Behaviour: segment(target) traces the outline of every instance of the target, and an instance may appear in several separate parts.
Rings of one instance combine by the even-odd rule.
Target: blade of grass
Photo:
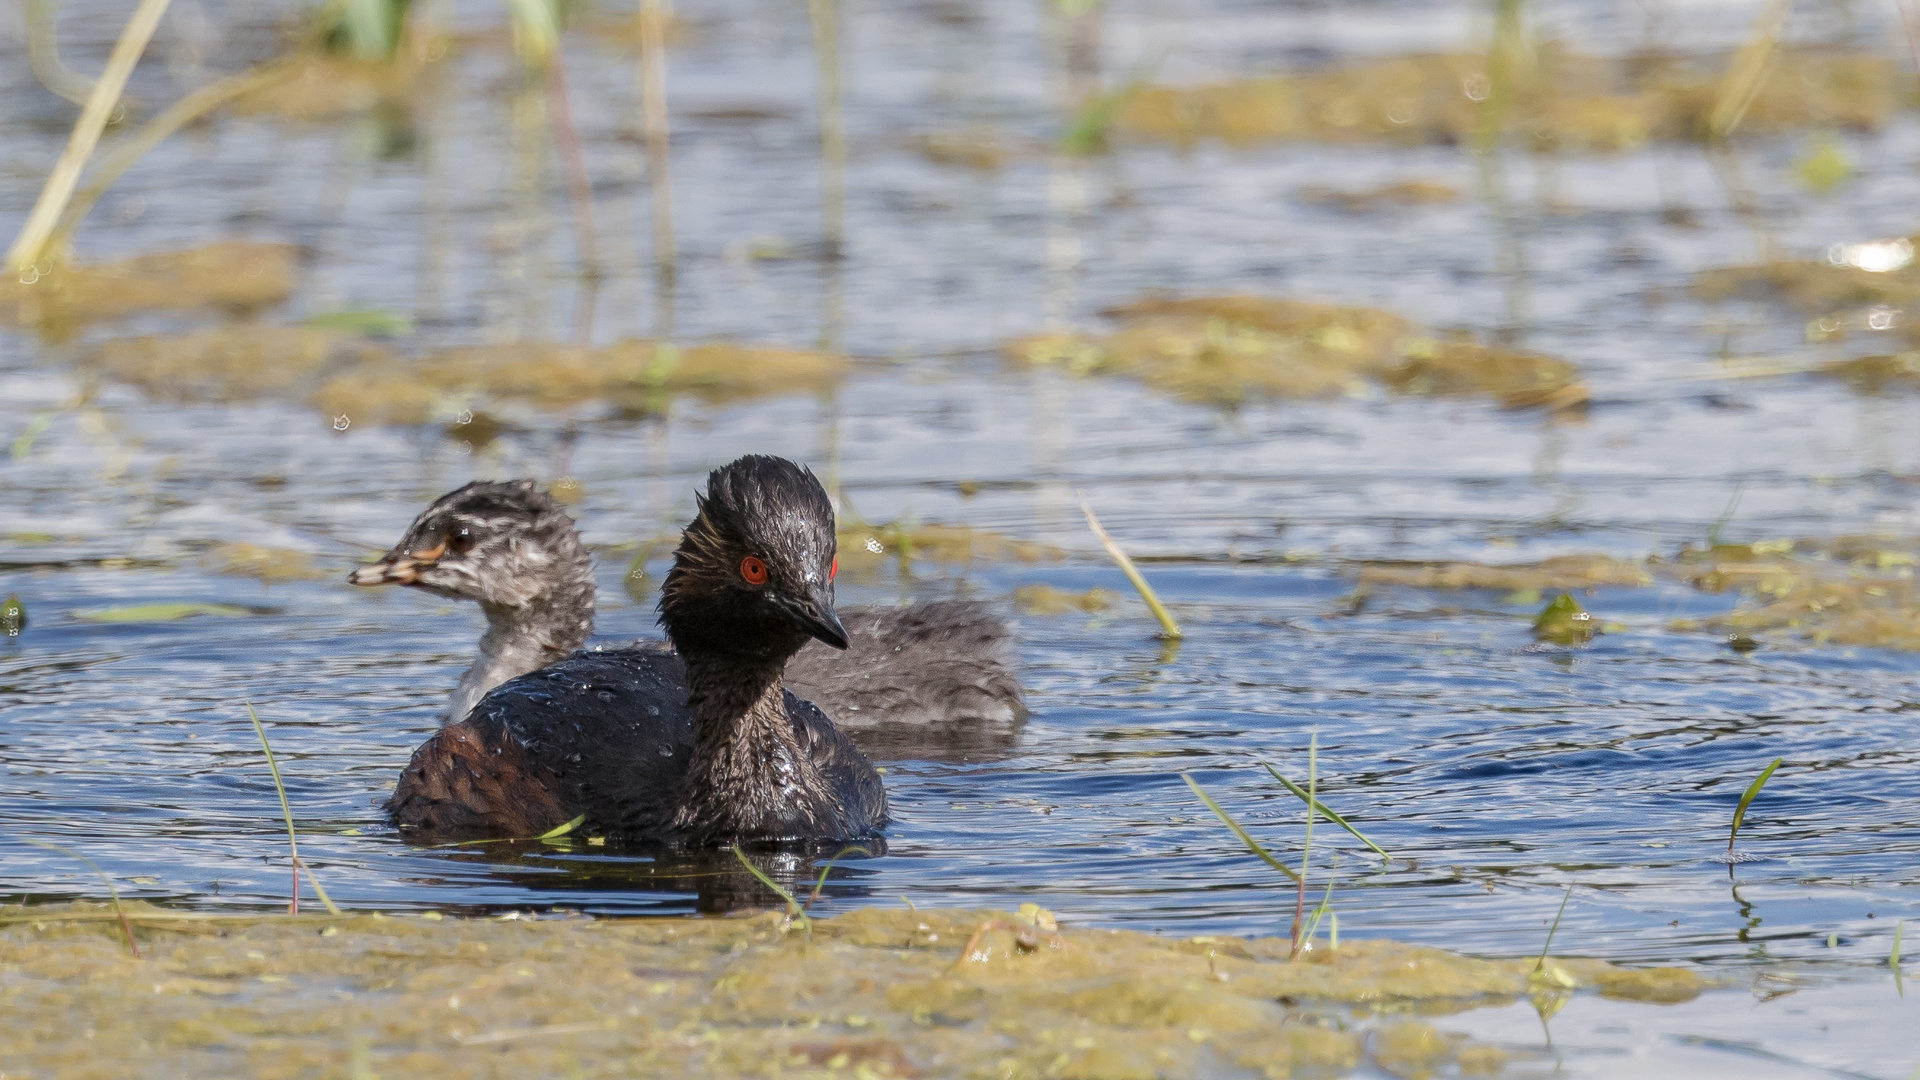
[[[1574,887],[1571,883],[1567,888],[1548,934],[1534,971],[1538,972],[1543,971],[1551,944],[1559,926]]]
[[[737,843],[731,849],[736,858],[754,877],[789,904],[789,921],[798,921],[810,938],[811,922],[804,908],[788,890],[782,887],[748,859]]]
[[[1321,815],[1325,816],[1355,837],[1381,857],[1385,861],[1390,862],[1390,855],[1367,837],[1343,817],[1332,810],[1308,792],[1281,774],[1272,766],[1263,760],[1261,764],[1269,773],[1292,793],[1304,801],[1311,800],[1311,804]]]
[[[42,259],[53,229],[71,197],[81,173],[117,103],[132,72],[169,4],[169,0],[141,0],[122,32],[71,133],[68,144],[47,179],[34,206],[5,259],[8,273],[22,274]]]
[[[86,186],[79,190],[62,213],[45,246],[56,247],[69,239],[101,196],[131,166],[183,126],[243,95],[276,84],[304,70],[300,58],[290,57],[264,63],[254,68],[219,80],[190,93],[147,122],[135,135],[116,141],[95,167]]]
[[[309,867],[305,866],[300,859],[297,847],[297,840],[289,803],[282,778],[264,728],[250,701],[246,706],[253,725],[261,742],[283,810],[289,838],[290,856],[297,873],[301,868],[306,870],[309,881],[330,915],[337,916],[341,914]],[[297,876],[293,899],[294,908],[293,913],[297,914],[298,893]]]
[[[1771,0],[1757,18],[1747,39],[1730,61],[1712,111],[1709,115],[1707,135],[1716,142],[1726,140],[1740,124],[1778,60],[1780,40],[1793,0]]]
[[[1227,825],[1251,852],[1292,880],[1299,880],[1299,876],[1290,868],[1273,856],[1253,838],[1250,834],[1208,795],[1190,775],[1184,773],[1180,776],[1202,801],[1223,823]]]
[[[838,860],[847,855],[856,852],[862,855],[871,856],[871,849],[860,845],[849,845],[838,852],[823,866],[807,901],[802,906],[804,910],[810,909],[811,904],[820,897],[829,872]]]
[[[487,838],[453,842],[448,844],[432,845],[436,847],[454,847],[548,841],[566,836],[579,826],[584,823],[586,815],[582,813],[574,818],[542,834],[532,837]]]
[[[557,839],[570,833],[585,821],[586,815],[582,813],[568,821],[534,838],[535,840],[542,841]]]
[[[1731,825],[1728,844],[1728,855],[1732,855],[1736,838],[1749,806],[1764,785],[1782,763],[1783,758],[1776,758],[1770,765],[1766,767],[1746,789],[1739,801]]]
[[[1162,627],[1162,636],[1171,639],[1181,639],[1184,635],[1175,621],[1133,562],[1104,529],[1091,508],[1089,503],[1083,500],[1081,506],[1091,529],[1106,550],[1137,590]]]
[[[1311,942],[1317,933],[1323,919],[1332,914],[1330,902],[1335,882],[1334,878],[1330,875],[1329,881],[1321,902],[1314,910],[1311,916],[1311,920],[1303,936],[1305,941]]]
[[[1296,883],[1296,907],[1291,929],[1292,939],[1290,958],[1297,957],[1304,942],[1302,932],[1305,913],[1304,902],[1311,850],[1313,825],[1316,815],[1315,811],[1317,780],[1317,730],[1310,735],[1308,796],[1306,800],[1306,823],[1300,870]]]
[[[64,847],[30,837],[20,838],[32,845],[71,857],[87,865],[98,876],[108,889],[116,917],[122,929],[125,943],[134,959],[141,958],[131,931],[131,927],[116,888],[111,880],[90,858]]]

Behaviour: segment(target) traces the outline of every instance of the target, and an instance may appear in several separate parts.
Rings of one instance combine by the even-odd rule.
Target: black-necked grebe
[[[414,521],[399,544],[379,562],[356,570],[348,580],[357,585],[403,584],[480,604],[489,621],[475,661],[461,678],[445,709],[446,720],[461,720],[487,691],[517,676],[546,667],[585,645],[593,630],[595,591],[589,555],[561,505],[529,480],[471,483],[437,500]],[[894,742],[908,742],[921,749],[978,743],[981,733],[1006,730],[1025,715],[1007,625],[988,604],[972,601],[940,601],[903,607],[852,609],[841,613],[852,644],[842,651],[811,641],[788,664],[784,681],[798,694],[816,703],[850,731],[887,727]],[[900,733],[923,726],[943,729],[925,738]]]
[[[849,641],[832,605],[836,562],[832,507],[811,472],[783,459],[750,455],[714,471],[664,584],[658,610],[674,652],[656,645],[582,652],[502,684],[416,751],[387,807],[401,827],[445,834],[536,835],[582,814],[592,830],[634,838],[705,844],[761,840],[837,840],[870,836],[886,823],[885,794],[874,768],[822,711],[783,687],[783,668],[810,638],[843,649]],[[479,536],[468,536],[467,553],[483,549]],[[514,552],[511,542],[489,550]]]

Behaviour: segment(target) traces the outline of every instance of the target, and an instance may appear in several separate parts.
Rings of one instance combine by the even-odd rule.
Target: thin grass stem
[[[788,915],[790,921],[798,921],[809,938],[811,934],[811,922],[804,905],[800,904],[791,893],[780,885],[747,858],[737,843],[731,849],[737,860],[758,880],[786,902],[789,908]]]
[[[867,856],[871,856],[871,849],[861,845],[849,845],[838,852],[823,865],[808,899],[802,906],[802,910],[809,910],[812,903],[820,897],[828,874],[837,861],[848,854],[857,853]]]
[[[1312,806],[1323,816],[1327,817],[1355,837],[1381,857],[1384,862],[1390,862],[1391,858],[1389,854],[1339,814],[1332,810],[1308,792],[1281,774],[1270,764],[1263,760],[1261,764],[1269,773],[1292,793],[1304,801],[1310,801]]]
[[[47,243],[52,248],[67,242],[102,195],[135,163],[184,126],[239,97],[281,82],[302,70],[301,58],[288,56],[213,82],[187,95],[147,122],[135,135],[116,142],[96,165],[86,186],[78,191],[61,215]]]
[[[1184,635],[1172,616],[1132,561],[1102,526],[1088,502],[1083,500],[1081,506],[1091,529],[1110,556],[1132,583],[1162,627],[1162,636],[1171,639],[1182,639]]]
[[[672,315],[670,301],[676,277],[676,256],[671,193],[665,38],[667,16],[663,0],[639,0],[639,17],[643,131],[651,207],[652,240],[657,300],[668,309],[656,313],[656,335],[662,339],[671,338]]]
[[[1292,869],[1277,859],[1262,846],[1234,819],[1188,774],[1182,773],[1181,777],[1206,806],[1236,835],[1251,852],[1292,880],[1298,880],[1299,876]]]
[[[46,181],[33,208],[6,257],[6,271],[22,275],[42,259],[55,226],[73,194],[82,171],[123,92],[129,78],[169,4],[169,0],[142,0],[125,26],[70,135],[69,142]]]
[[[1534,971],[1539,972],[1544,970],[1545,963],[1554,937],[1560,923],[1574,887],[1571,883],[1567,889],[1551,926]]]
[[[1292,956],[1297,957],[1305,940],[1302,934],[1305,911],[1304,902],[1312,843],[1312,835],[1315,816],[1317,777],[1317,730],[1310,735],[1308,796],[1306,800],[1306,823],[1300,871],[1296,879],[1296,906],[1292,927]]]
[[[820,140],[823,255],[830,260],[842,256],[845,240],[846,198],[846,144],[842,109],[839,14],[835,0],[809,0],[808,5],[812,28],[817,69]]]
[[[303,868],[307,870],[308,879],[330,915],[337,916],[341,914],[309,867],[305,867],[298,854],[295,827],[283,781],[263,725],[250,701],[246,706],[263,748],[282,807],[289,838],[290,856],[296,873],[291,914],[298,914],[298,871]]]
[[[1778,60],[1780,40],[1793,0],[1770,0],[1755,22],[1747,40],[1731,59],[1713,108],[1708,118],[1707,137],[1716,142],[1723,142],[1737,129]]]
[[[115,886],[111,880],[93,860],[77,852],[64,847],[23,835],[23,840],[32,845],[66,855],[87,865],[108,888],[113,908],[113,915],[121,926],[125,943],[134,959],[141,958],[131,930],[131,926]],[[29,921],[23,919],[10,921]]]

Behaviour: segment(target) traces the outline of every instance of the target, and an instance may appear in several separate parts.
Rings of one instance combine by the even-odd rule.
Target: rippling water
[[[828,902],[1013,905],[1032,898],[1077,921],[1187,932],[1284,933],[1293,897],[1194,800],[1177,774],[1189,771],[1260,837],[1295,852],[1301,807],[1258,767],[1263,759],[1300,780],[1315,736],[1324,796],[1396,856],[1387,869],[1323,822],[1314,835],[1320,884],[1334,855],[1342,930],[1508,955],[1536,950],[1567,886],[1575,886],[1555,948],[1633,961],[1881,963],[1920,880],[1920,659],[1908,652],[1788,646],[1742,655],[1666,624],[1733,604],[1677,585],[1597,591],[1586,606],[1621,627],[1580,651],[1529,651],[1528,611],[1489,593],[1386,592],[1349,616],[1352,558],[1523,560],[1565,552],[1670,553],[1728,514],[1727,538],[1919,532],[1920,451],[1910,397],[1860,397],[1832,381],[1715,379],[1712,360],[1798,348],[1801,319],[1768,306],[1702,307],[1683,291],[1692,271],[1751,258],[1752,243],[1698,154],[1677,149],[1556,160],[1558,204],[1521,207],[1524,278],[1498,276],[1500,233],[1480,202],[1349,217],[1292,199],[1299,184],[1436,177],[1472,190],[1472,161],[1452,149],[1139,147],[1084,165],[1032,154],[988,174],[935,165],[910,148],[915,133],[989,123],[1014,139],[1053,131],[1040,29],[1028,5],[857,10],[849,13],[850,257],[839,270],[741,256],[760,237],[805,243],[818,221],[806,28],[799,13],[743,1],[701,14],[674,60],[682,334],[807,343],[835,328],[869,364],[837,394],[719,407],[679,403],[665,421],[537,419],[475,454],[433,432],[330,425],[300,405],[161,405],[110,385],[80,408],[69,361],[114,326],[67,346],[0,337],[0,443],[49,420],[24,454],[0,460],[0,591],[22,596],[32,623],[0,650],[0,897],[99,896],[99,880],[31,835],[94,858],[127,895],[208,906],[285,904],[285,836],[245,702],[268,722],[309,859],[336,900],[360,908],[554,906],[618,913],[692,911],[703,881],[605,848],[427,850],[402,843],[375,809],[470,654],[481,617],[426,596],[345,586],[346,569],[394,540],[423,502],[473,476],[577,476],[586,495],[574,512],[602,552],[603,637],[651,634],[652,608],[622,591],[623,544],[676,527],[704,470],[747,450],[830,463],[862,516],[966,523],[1070,548],[1065,562],[942,568],[842,588],[843,604],[955,593],[1003,598],[1021,583],[1128,589],[1085,536],[1076,505],[1089,498],[1189,627],[1173,649],[1131,598],[1107,616],[1021,617],[1018,632],[1032,719],[1000,752],[910,754],[886,764],[896,818],[884,857],[847,862],[828,885]],[[445,145],[423,202],[423,159],[369,156],[363,124],[301,127],[234,119],[162,147],[102,203],[79,246],[95,258],[241,235],[309,244],[311,265],[286,317],[351,305],[422,312],[419,344],[566,336],[575,305],[560,189],[517,208],[499,95],[509,58],[479,51],[421,134]],[[1559,422],[1476,402],[1378,398],[1250,406],[1232,414],[1176,403],[1134,386],[1004,368],[995,343],[1148,291],[1286,293],[1381,305],[1440,326],[1517,326],[1526,344],[1579,362],[1596,398],[1585,422]],[[1302,50],[1458,44],[1472,18],[1391,6],[1256,13],[1229,5],[1179,14],[1113,9],[1112,50],[1144,62],[1171,40],[1170,74],[1269,67]],[[1863,175],[1832,201],[1797,194],[1785,175],[1798,141],[1757,144],[1748,163],[1784,244],[1802,251],[1911,230],[1920,126],[1909,114],[1877,138],[1848,137]],[[621,137],[628,62],[584,47],[569,59],[614,273],[597,309],[596,341],[646,331],[654,322],[633,223],[645,219],[636,148]],[[10,79],[32,102],[0,118],[0,210],[24,213],[66,123],[19,62]],[[273,585],[209,572],[198,554],[229,540],[307,551],[325,577]],[[127,604],[209,601],[255,608],[254,616],[115,625],[85,615]],[[1569,5],[1542,17],[1615,44],[1638,32],[1629,15]],[[1724,831],[1743,786],[1775,756],[1786,761],[1752,808],[1730,876]],[[106,46],[77,3],[65,16],[69,63],[83,67]],[[1698,229],[1666,225],[1656,169],[1699,215]],[[1707,44],[1738,38],[1714,20],[1696,13],[1688,31]],[[222,40],[240,49],[259,33],[236,13]],[[135,88],[164,100],[169,76]]]

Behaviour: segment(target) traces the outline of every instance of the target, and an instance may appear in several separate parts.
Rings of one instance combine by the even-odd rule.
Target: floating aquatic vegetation
[[[872,580],[887,561],[896,559],[907,569],[916,561],[965,566],[977,563],[1057,561],[1066,553],[1055,545],[1016,539],[995,531],[963,525],[925,524],[903,520],[879,525],[843,521],[838,528],[838,555],[843,573],[851,573],[859,580]]]
[[[1896,388],[1920,388],[1920,352],[1908,351],[1893,355],[1864,356],[1829,362],[1817,369],[1817,373],[1828,377],[1842,379],[1864,393],[1877,393]]]
[[[73,613],[74,617],[89,621],[105,623],[126,623],[169,622],[199,616],[224,617],[244,617],[262,613],[256,609],[232,605],[203,602],[178,602],[123,606],[77,611]]]
[[[1007,162],[1010,152],[1004,140],[990,129],[968,129],[961,131],[930,133],[919,137],[912,143],[922,156],[935,163],[965,167],[983,171],[997,171]]]
[[[1843,537],[1828,541],[1775,541],[1744,545],[1722,545],[1684,553],[1674,570],[1696,587],[1708,592],[1739,591],[1751,600],[1727,615],[1674,621],[1676,630],[1704,630],[1747,640],[1763,632],[1783,632],[1817,645],[1841,645],[1920,650],[1920,589],[1913,577],[1920,544],[1867,537]]]
[[[159,401],[241,401],[300,392],[324,370],[353,363],[391,363],[391,354],[344,330],[237,323],[200,331],[112,340],[102,343],[85,360],[86,366],[120,382],[136,385]]]
[[[311,554],[302,551],[269,547],[246,542],[230,542],[217,545],[201,557],[201,563],[216,573],[257,578],[265,584],[282,581],[322,579],[332,577],[332,572],[315,566]]]
[[[1912,266],[1912,239],[1904,237],[1861,244],[1835,244],[1824,259],[1775,259],[1753,264],[1712,269],[1696,274],[1690,290],[1699,298],[1713,303],[1738,297],[1780,300],[1807,312],[1823,313],[1874,304],[1903,307],[1920,299],[1920,269]]]
[[[1567,555],[1525,564],[1494,565],[1464,562],[1371,564],[1360,567],[1358,579],[1364,585],[1397,585],[1434,589],[1491,589],[1519,593],[1552,589],[1579,590],[1601,587],[1639,587],[1653,584],[1653,577],[1642,565],[1601,555]]]
[[[1305,185],[1296,192],[1297,198],[1309,203],[1333,205],[1352,214],[1396,207],[1442,204],[1457,201],[1461,196],[1460,191],[1450,185],[1430,180],[1414,179],[1394,182],[1368,189],[1348,190],[1322,185]]]
[[[1465,53],[1418,55],[1359,61],[1319,71],[1192,87],[1146,86],[1130,95],[1119,110],[1120,129],[1137,136],[1188,144],[1212,137],[1234,144],[1281,140],[1460,144],[1474,135],[1481,105],[1491,91],[1487,57]],[[1516,73],[1503,126],[1534,149],[1623,150],[1658,139],[1706,139],[1726,64],[1725,57],[1651,54],[1613,58],[1578,55],[1547,45]],[[1903,87],[1897,62],[1874,53],[1819,48],[1786,48],[1761,75],[1740,120],[1739,133],[1752,134],[1823,128],[1874,130],[1883,125],[1899,105]]]
[[[19,637],[28,623],[27,609],[17,594],[10,593],[0,605],[0,633],[9,638]]]
[[[1120,594],[1110,589],[1095,587],[1082,592],[1067,591],[1044,583],[1030,583],[1016,588],[1012,595],[1015,605],[1022,613],[1039,616],[1058,616],[1078,612],[1092,614],[1104,613],[1120,600]]]
[[[20,280],[0,280],[0,323],[37,329],[45,338],[66,338],[84,325],[149,310],[215,309],[242,316],[282,303],[294,292],[298,248],[293,244],[226,241],[182,251],[150,254],[104,264],[68,263]]]
[[[227,108],[242,115],[268,115],[301,122],[323,121],[372,111],[384,107],[409,107],[424,64],[413,59],[409,50],[403,50],[392,59],[364,59],[342,54],[312,53],[298,61],[296,70],[285,78],[236,98]]]
[[[1546,605],[1533,621],[1533,633],[1536,640],[1547,643],[1567,646],[1588,644],[1599,629],[1591,615],[1570,593],[1563,592]]]
[[[1486,960],[1392,942],[1348,940],[1289,961],[1286,939],[1174,938],[1129,931],[1050,929],[1045,911],[863,910],[813,922],[805,934],[779,911],[732,919],[439,918],[362,916],[230,917],[126,903],[145,959],[125,955],[112,911],[104,905],[40,907],[0,914],[0,960],[17,986],[0,1039],[0,1056],[31,1074],[83,1061],[97,1075],[238,1073],[266,1077],[339,1074],[355,1033],[366,1042],[368,1071],[397,1076],[549,1075],[581,1060],[620,1060],[648,1075],[759,1077],[820,1068],[864,1076],[1185,1077],[1217,1073],[1222,1059],[1270,1075],[1356,1067],[1368,1054],[1440,1068],[1492,1062],[1491,1048],[1441,1033],[1406,1013],[1504,1005],[1526,995],[1533,958]],[[1688,1000],[1707,985],[1690,969],[1624,969],[1597,960],[1555,959],[1571,986],[1641,1001]]]
[[[463,402],[463,410],[485,401],[553,409],[598,402],[649,412],[670,396],[688,394],[712,403],[826,388],[838,382],[851,368],[846,356],[824,351],[716,342],[678,347],[631,339],[599,350],[547,344],[462,347],[438,351],[407,364],[372,358],[324,381],[313,399],[327,415],[346,415],[354,421],[419,424],[448,412],[448,402]]]
[[[1381,310],[1247,295],[1184,298],[1147,298],[1105,313],[1121,323],[1112,335],[1045,334],[1018,340],[1006,347],[1010,356],[1033,365],[1061,367],[1075,374],[1110,374],[1131,377],[1182,399],[1228,407],[1261,398],[1307,398],[1362,394],[1370,382],[1415,395],[1488,395],[1509,408],[1567,408],[1585,403],[1589,393],[1571,363],[1484,344],[1462,334],[1436,339],[1398,316]]]

